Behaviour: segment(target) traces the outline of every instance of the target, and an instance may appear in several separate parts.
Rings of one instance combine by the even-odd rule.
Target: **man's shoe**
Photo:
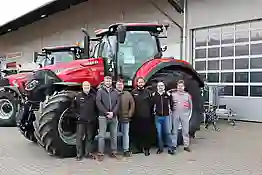
[[[168,150],[168,154],[173,155],[176,153],[176,148],[171,148]]]
[[[79,161],[83,160],[82,159],[82,156],[76,156],[76,160]]]
[[[124,157],[131,157],[132,153],[130,151],[126,151],[123,153]]]
[[[120,158],[117,154],[116,152],[112,152],[110,155],[110,157],[118,159],[120,159]]]
[[[184,147],[184,150],[188,152],[191,152],[191,149],[188,147]]]
[[[101,161],[100,162],[104,160],[104,154],[100,154],[102,153],[98,154],[97,159],[99,160],[97,161]]]
[[[163,149],[159,148],[158,148],[156,153],[159,154],[163,153]]]
[[[144,152],[144,153],[145,156],[149,156],[150,154],[150,150],[149,149],[145,149]]]
[[[86,154],[85,157],[85,158],[90,159],[96,159],[96,158],[93,154],[89,153],[90,154]]]

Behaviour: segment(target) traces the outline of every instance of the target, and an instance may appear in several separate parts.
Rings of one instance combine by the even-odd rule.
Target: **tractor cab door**
[[[98,47],[96,47],[97,51],[95,49],[94,54],[98,54],[97,55],[93,55],[97,58],[101,58],[102,56],[104,63],[104,74],[105,76],[108,75],[115,77],[117,76],[116,69],[116,59],[115,61],[116,53],[116,36],[104,36],[100,42]]]

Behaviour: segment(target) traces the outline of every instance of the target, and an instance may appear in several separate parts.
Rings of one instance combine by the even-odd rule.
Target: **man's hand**
[[[113,112],[108,112],[107,114],[107,118],[111,119],[112,117],[113,119]]]

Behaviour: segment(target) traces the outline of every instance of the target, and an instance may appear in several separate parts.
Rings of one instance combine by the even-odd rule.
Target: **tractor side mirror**
[[[38,52],[34,52],[34,57],[32,58],[34,58],[33,62],[35,63],[37,61],[38,57]]]
[[[53,65],[55,61],[54,57],[51,57],[51,65]]]
[[[165,52],[167,49],[168,48],[167,45],[164,45],[161,49],[162,52]]]
[[[125,42],[126,34],[126,27],[122,25],[118,26],[117,30],[117,34],[118,42],[122,44]]]

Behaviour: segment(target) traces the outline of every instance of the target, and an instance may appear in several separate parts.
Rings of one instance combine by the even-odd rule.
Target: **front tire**
[[[0,91],[0,126],[16,126],[16,118],[19,112],[20,103],[19,102],[19,97],[14,91],[8,90],[5,89],[5,90]]]
[[[41,115],[39,119],[39,134],[40,140],[42,145],[45,149],[50,155],[54,155],[60,157],[71,157],[76,155],[76,150],[75,146],[76,142],[76,117],[71,108],[70,109],[75,93],[73,92],[63,91],[50,97],[48,101],[43,105],[43,110]]]

